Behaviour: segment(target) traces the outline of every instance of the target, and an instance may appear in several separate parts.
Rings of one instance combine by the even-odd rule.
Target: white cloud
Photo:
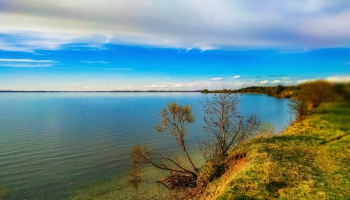
[[[349,47],[350,39],[348,22],[350,21],[350,5],[348,0],[338,0],[334,1],[318,0],[303,1],[299,0],[292,1],[268,0],[263,2],[234,0],[219,0],[215,1],[207,0],[182,0],[161,2],[154,0],[147,0],[143,1],[133,0],[124,1],[120,0],[111,1],[107,0],[92,1],[78,0],[43,1],[39,4],[34,0],[1,0],[0,5],[1,10],[0,15],[1,22],[0,31],[0,49],[19,51],[32,51],[36,49],[58,49],[70,44],[84,44],[88,47],[95,48],[100,48],[105,44],[138,44],[150,46],[179,48],[187,52],[192,49],[197,49],[204,51],[219,48],[297,48],[301,49],[308,48]]]
[[[222,81],[224,79],[220,77],[216,77],[218,78],[212,78],[209,80],[214,81]]]
[[[313,79],[300,79],[302,80],[298,80],[297,83],[301,84],[302,83],[313,81],[315,80]]]
[[[78,83],[69,83],[65,84],[65,86],[69,86],[78,85]]]
[[[174,87],[183,87],[185,85],[183,84],[175,84]]]
[[[268,80],[264,80],[260,82],[261,84],[265,84],[269,82]]]
[[[231,78],[237,79],[240,78],[240,75],[237,75]]]
[[[280,80],[275,80],[270,83],[280,83]]]
[[[128,86],[118,86],[118,89],[123,90],[128,89],[132,89],[135,87],[131,85]]]
[[[348,62],[344,64],[349,65],[350,65],[350,62]]]
[[[347,83],[345,82],[350,82],[350,76],[329,76],[331,77],[327,77],[326,80],[332,82],[336,82],[340,83],[343,82]]]
[[[218,89],[236,89],[240,88],[254,85],[254,82],[250,81],[240,81],[236,80],[231,82],[218,81],[212,80],[213,81],[203,80],[196,80],[198,81],[182,82],[161,82],[153,84],[152,83],[147,85],[140,85],[134,84],[136,85],[122,86],[117,86],[116,85],[115,90],[138,90],[142,91],[151,90],[201,90],[206,88],[211,90]]]
[[[153,85],[141,86],[144,88],[165,88],[168,86],[165,84],[159,84],[161,85],[157,84],[151,84]]]
[[[189,82],[166,82],[158,84],[152,85],[148,85],[153,87],[148,87],[148,89],[156,89],[161,88],[158,86],[166,86],[166,89],[169,90],[200,90],[205,88],[218,87],[219,87],[220,83],[221,82],[213,81],[193,81]],[[142,88],[138,87],[138,89],[146,88],[145,87],[144,85]]]
[[[287,77],[283,77],[280,79],[285,80],[289,80],[291,78]]]
[[[42,60],[26,59],[22,59],[4,58],[0,58],[0,67],[15,67],[32,68],[45,67],[49,67],[54,65],[55,61],[49,60]]]
[[[54,62],[51,60],[42,60],[26,59],[20,59],[4,58],[0,58],[0,62],[8,62],[23,63],[43,63]]]

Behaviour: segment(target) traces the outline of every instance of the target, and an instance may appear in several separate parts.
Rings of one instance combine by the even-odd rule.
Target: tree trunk
[[[181,145],[187,159],[190,163],[195,173],[194,176],[195,174],[195,178],[197,178],[198,169],[196,168],[188,154],[184,144],[182,145]]]

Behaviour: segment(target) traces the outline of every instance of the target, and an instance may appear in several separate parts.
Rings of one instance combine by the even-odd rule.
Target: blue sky
[[[335,82],[350,80],[350,2],[346,0],[296,0],[290,1],[268,0],[263,1],[249,0],[244,1],[232,0],[191,0],[165,1],[148,0],[110,1],[106,0],[94,1],[83,0],[69,1],[1,0],[0,5],[0,90],[170,90],[187,90],[233,88],[233,89],[255,85],[293,85],[320,78]]]

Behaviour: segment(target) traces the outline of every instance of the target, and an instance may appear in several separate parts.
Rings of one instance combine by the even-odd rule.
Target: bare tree
[[[299,97],[297,99],[291,100],[292,101],[288,104],[291,109],[291,112],[294,113],[295,117],[295,122],[299,123],[303,121],[306,117],[308,113],[308,111],[307,104],[305,100]]]
[[[192,113],[192,109],[189,105],[182,106],[174,102],[168,104],[167,108],[163,108],[159,115],[161,118],[160,124],[155,127],[158,132],[167,132],[174,136],[180,145],[185,155],[185,156],[191,167],[190,169],[186,168],[180,161],[179,157],[171,158],[164,154],[156,151],[152,151],[143,146],[134,146],[131,151],[131,157],[133,164],[133,170],[130,174],[129,181],[134,184],[140,181],[139,173],[142,166],[148,164],[152,165],[156,168],[170,172],[169,176],[165,177],[158,182],[171,189],[182,187],[195,186],[196,182],[198,169],[196,168],[187,151],[185,144],[185,136],[187,132],[187,125],[194,122],[195,118]]]
[[[247,116],[242,116],[238,108],[240,98],[238,94],[226,93],[214,93],[211,99],[207,98],[205,102],[201,102],[205,113],[204,121],[204,125],[203,127],[205,131],[211,133],[212,135],[208,140],[200,143],[200,149],[205,159],[210,160],[216,159],[226,155],[227,151],[256,134],[260,131],[261,123],[260,119],[256,115],[252,114]]]

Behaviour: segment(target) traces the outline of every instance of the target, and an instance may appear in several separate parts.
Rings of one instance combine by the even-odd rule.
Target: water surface
[[[207,136],[201,131],[203,115],[199,101],[211,96],[198,93],[0,93],[0,197],[7,199],[63,199],[76,197],[85,198],[82,194],[93,195],[103,192],[120,199],[127,198],[124,194],[133,190],[126,184],[125,177],[130,167],[129,153],[131,145],[147,145],[151,148],[171,153],[178,149],[178,145],[171,136],[163,133],[158,133],[153,129],[159,121],[157,113],[170,102],[174,101],[180,104],[191,104],[197,121],[189,126],[189,133],[186,139],[190,153],[196,157],[197,165],[201,165],[203,161],[198,152],[198,140],[203,140]],[[287,99],[278,99],[262,95],[250,95],[246,94],[241,96],[240,110],[244,113],[255,113],[264,121],[273,124],[278,132],[283,130],[288,124],[290,117]]]

